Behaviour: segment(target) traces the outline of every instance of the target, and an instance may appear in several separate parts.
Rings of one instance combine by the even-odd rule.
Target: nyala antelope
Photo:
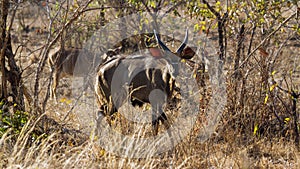
[[[99,107],[97,123],[98,125],[104,116],[108,118],[116,112],[125,102],[129,98],[133,105],[142,105],[145,103],[150,103],[152,107],[152,131],[154,135],[158,135],[158,125],[160,120],[167,130],[170,126],[163,108],[163,103],[168,103],[172,98],[173,93],[176,87],[175,84],[175,79],[179,71],[179,63],[181,59],[191,60],[196,53],[189,47],[186,47],[188,40],[188,30],[186,30],[185,38],[179,47],[176,52],[172,52],[161,40],[158,34],[154,30],[154,35],[158,44],[163,49],[155,48],[148,48],[149,52],[147,53],[132,55],[118,55],[99,65],[95,83],[95,89],[96,97]],[[116,93],[112,93],[113,87],[120,89],[121,92]],[[157,90],[163,91],[163,95],[153,93],[153,91],[159,91]],[[128,92],[123,92],[124,86],[128,86]],[[117,84],[112,84],[114,77],[116,80]],[[116,71],[121,67],[123,67],[122,71]]]

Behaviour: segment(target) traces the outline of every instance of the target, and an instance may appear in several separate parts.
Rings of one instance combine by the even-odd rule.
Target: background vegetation
[[[300,3],[296,0],[249,0],[245,1],[235,0],[212,1],[200,0],[183,1],[179,0],[125,0],[41,1],[35,0],[17,1],[1,0],[0,41],[1,91],[0,114],[0,168],[7,168],[91,168],[208,168],[212,167],[221,168],[270,168],[300,168],[299,137],[300,55]],[[49,98],[49,87],[51,82],[50,73],[46,64],[49,53],[54,46],[71,46],[81,48],[94,32],[112,20],[138,12],[151,12],[153,17],[158,12],[164,12],[187,19],[192,18],[197,20],[194,30],[210,39],[218,52],[220,62],[224,66],[227,86],[227,104],[217,128],[212,137],[204,142],[199,142],[197,138],[197,127],[191,132],[190,136],[172,150],[154,158],[137,159],[121,158],[107,152],[96,144],[94,140],[76,127],[76,120],[68,112],[73,109],[68,98],[68,91],[63,86],[60,90],[66,90],[65,97],[56,104]],[[132,47],[130,43],[122,41],[120,45],[129,51]],[[138,44],[144,38],[138,38],[133,44]],[[210,99],[208,94],[202,101]],[[147,22],[141,18],[141,23]]]

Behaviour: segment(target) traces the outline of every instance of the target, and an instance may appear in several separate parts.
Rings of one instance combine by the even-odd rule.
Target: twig
[[[266,40],[267,40],[272,36],[284,25],[291,19],[295,16],[296,16],[297,12],[295,12],[292,14],[286,19],[272,32],[265,38],[264,38],[258,46],[249,54],[248,54],[247,58],[243,61],[239,67],[240,68],[244,65],[253,54],[264,44]],[[257,62],[259,61],[255,58],[255,59]]]

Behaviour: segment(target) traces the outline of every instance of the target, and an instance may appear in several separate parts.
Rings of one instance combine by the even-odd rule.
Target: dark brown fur
[[[152,106],[155,105],[152,109],[152,122],[154,135],[158,133],[158,121],[161,120],[167,129],[170,127],[162,107],[162,103],[168,103],[172,96],[175,86],[175,78],[178,67],[174,63],[178,63],[181,58],[186,59],[191,59],[195,53],[189,48],[183,49],[185,46],[186,40],[176,53],[171,53],[165,45],[158,39],[159,44],[165,49],[160,51],[162,55],[161,57],[153,57],[151,50],[147,53],[136,55],[123,56],[119,55],[102,64],[98,68],[95,89],[98,104],[100,109],[98,115],[109,117],[114,113],[123,105],[127,98],[131,100],[133,105],[141,105],[144,103],[150,103],[151,92],[155,89],[161,90],[167,97],[158,97],[152,100]],[[118,93],[112,93],[112,85],[120,85],[115,88],[119,89]],[[125,68],[120,71],[115,72],[120,66]],[[128,92],[123,86],[128,83]],[[117,83],[113,83],[113,78],[117,78]],[[166,56],[170,56],[168,58],[175,59],[172,61],[168,60]],[[154,62],[154,66],[150,64]],[[136,73],[135,76],[131,74]]]

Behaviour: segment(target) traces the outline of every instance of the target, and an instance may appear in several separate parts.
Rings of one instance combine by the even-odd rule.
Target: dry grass
[[[279,140],[271,140],[262,139],[246,146],[239,145],[235,144],[233,140],[227,142],[219,140],[219,137],[214,137],[204,143],[200,143],[195,137],[187,138],[173,149],[158,156],[138,159],[131,158],[119,157],[107,152],[98,145],[97,142],[85,137],[78,137],[78,143],[67,140],[73,137],[71,133],[63,133],[55,132],[47,136],[47,138],[34,142],[29,147],[26,143],[30,142],[30,128],[19,135],[15,143],[10,142],[14,140],[7,135],[2,137],[0,141],[1,152],[0,156],[1,160],[0,164],[1,168],[299,168],[300,154],[296,147],[292,144],[287,144],[287,141]]]
[[[288,89],[292,86],[299,90],[300,78],[299,55],[299,35],[287,40],[294,32],[287,30],[274,34],[270,39],[265,49],[256,52],[241,69],[241,77],[233,78],[234,68],[237,46],[236,34],[228,36],[226,68],[227,104],[216,130],[208,140],[203,141],[198,138],[199,131],[205,119],[205,109],[211,96],[211,87],[207,86],[205,93],[201,93],[200,102],[204,103],[200,108],[200,114],[197,118],[196,124],[189,134],[178,144],[172,149],[153,157],[137,158],[121,157],[108,151],[99,145],[99,138],[93,136],[93,124],[95,100],[90,93],[77,100],[72,96],[70,80],[62,80],[58,93],[60,99],[58,105],[52,100],[48,101],[45,114],[38,119],[32,119],[23,127],[22,132],[14,135],[12,131],[8,131],[0,138],[0,168],[296,168],[300,168],[300,152],[294,141],[295,137],[293,129],[292,118],[290,112],[291,102],[290,95],[278,90],[269,91],[272,84],[271,70],[275,70],[274,80],[282,87]],[[41,51],[31,52],[40,47],[45,41],[47,33],[40,33],[47,23],[41,22],[46,20],[40,12],[35,21],[30,16],[25,17],[25,23],[31,23],[37,29],[27,34],[15,25],[13,36],[14,48],[21,44],[20,50],[16,54],[16,58],[24,71],[22,75],[24,83],[28,88],[30,93],[33,93],[33,86],[36,55]],[[124,125],[121,118],[117,115],[114,126],[119,132],[125,128],[130,137],[138,138],[148,136],[151,130],[150,126],[133,127],[129,124]],[[247,55],[252,26],[246,25],[247,31],[241,56],[243,60]],[[47,67],[42,75],[40,95],[44,96],[47,89],[49,74]],[[208,35],[218,49],[217,30],[211,30]],[[262,39],[262,33],[257,31],[253,40],[253,46],[258,45]],[[291,120],[281,126],[276,115],[283,119],[287,117]],[[120,147],[117,141],[111,141],[108,146],[115,147]],[[143,151],[144,145],[137,145],[133,148]],[[147,149],[148,154],[153,154],[155,150],[155,145],[152,149]],[[165,140],[159,140],[158,144],[163,144]],[[297,108],[299,114],[300,107],[298,100]],[[267,93],[270,98],[265,102]],[[24,10],[25,14],[33,12]],[[27,57],[34,58],[28,62]],[[203,87],[199,92],[204,92]],[[91,12],[87,16],[95,14]],[[75,40],[69,37],[70,41]],[[76,27],[72,31],[76,32]]]

